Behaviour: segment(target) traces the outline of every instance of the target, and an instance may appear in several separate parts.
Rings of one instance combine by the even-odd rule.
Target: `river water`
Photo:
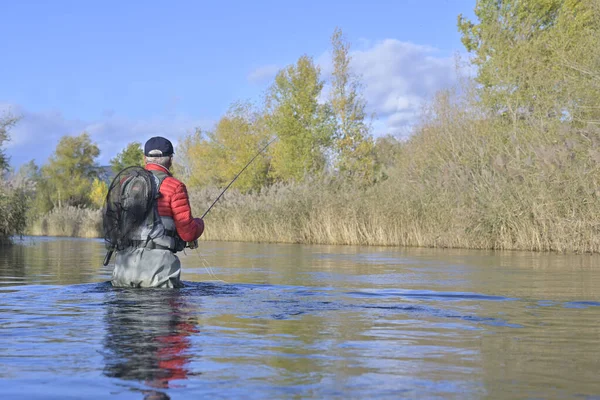
[[[25,238],[16,245],[0,249],[0,399],[102,399],[289,398],[566,399],[600,399],[600,260],[598,256],[452,250],[201,242],[199,250],[182,255],[184,289],[114,289],[109,284],[111,266],[101,267],[105,252],[100,240],[44,238]]]

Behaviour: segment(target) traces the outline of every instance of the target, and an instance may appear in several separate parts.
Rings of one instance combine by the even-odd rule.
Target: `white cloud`
[[[352,52],[352,67],[356,73],[360,74],[365,85],[365,90],[364,94],[371,112],[375,112],[379,120],[385,123],[378,125],[376,134],[388,133],[401,134],[407,131],[407,127],[415,122],[423,103],[430,99],[438,90],[450,87],[456,82],[455,58],[439,56],[437,50],[428,46],[423,46],[391,39],[386,39],[366,49]]]
[[[64,117],[60,112],[33,112],[16,105],[0,104],[0,111],[9,110],[13,114],[23,117],[10,132],[11,139],[6,145],[7,153],[11,158],[11,165],[17,167],[30,160],[34,159],[38,165],[44,164],[54,151],[61,137],[67,135],[78,135],[85,131],[89,133],[92,139],[99,147],[101,152],[98,161],[101,165],[107,165],[109,161],[129,143],[135,141],[143,143],[152,136],[164,136],[170,139],[176,147],[179,138],[194,131],[197,126],[205,129],[211,127],[214,121],[198,119],[182,116],[170,118],[159,117],[142,120],[137,120],[121,117],[112,113],[105,113],[101,120],[93,121],[72,120]]]
[[[256,83],[258,84],[267,82],[271,80],[275,77],[277,73],[280,69],[280,67],[274,64],[268,64],[270,65],[265,65],[257,68],[251,72],[248,76],[248,80],[252,83]]]
[[[455,57],[442,56],[438,50],[432,47],[389,39],[377,42],[360,39],[358,49],[351,52],[352,61],[351,66],[354,72],[360,75],[364,86],[364,93],[369,113],[375,113],[377,119],[372,126],[376,135],[388,133],[406,135],[411,125],[415,123],[424,103],[431,99],[436,92],[442,89],[451,87],[457,81]],[[266,65],[252,72],[249,79],[256,82],[260,80],[272,79],[278,69],[273,65]],[[332,72],[331,54],[326,52],[315,58],[315,63],[321,67],[322,76],[328,80]],[[326,84],[319,101],[325,102],[330,90]]]
[[[376,42],[361,40],[359,48],[351,53],[353,70],[362,76],[369,113],[374,112],[377,118],[372,124],[376,135],[388,133],[406,135],[411,125],[415,123],[423,103],[430,99],[438,90],[452,86],[457,81],[454,57],[443,56],[434,48],[392,39]],[[213,121],[181,116],[172,118],[163,116],[146,119],[134,119],[120,116],[112,110],[106,110],[96,122],[68,118],[56,111],[34,112],[16,105],[0,103],[0,110],[11,109],[14,113],[23,117],[11,132],[12,140],[7,143],[7,152],[11,157],[11,164],[16,167],[34,158],[38,164],[44,163],[55,148],[60,138],[65,135],[77,135],[84,131],[88,132],[101,149],[100,163],[105,164],[130,142],[137,141],[144,143],[151,136],[162,135],[170,138],[176,145],[177,139],[199,127],[206,128],[212,127]],[[264,84],[273,79],[281,66],[270,64],[257,68],[249,74],[248,81],[257,84]],[[329,53],[323,53],[314,60],[321,67],[324,79],[328,78],[332,71],[331,59]],[[173,108],[176,108],[178,98],[172,98]],[[326,86],[321,101],[325,100],[328,90]]]

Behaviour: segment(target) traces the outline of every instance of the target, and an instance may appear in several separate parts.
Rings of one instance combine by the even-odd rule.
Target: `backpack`
[[[132,166],[124,169],[118,173],[111,183],[106,198],[103,214],[103,230],[105,242],[108,249],[120,251],[128,247],[136,247],[143,242],[147,243],[152,240],[161,237],[165,234],[165,228],[158,213],[157,200],[160,195],[159,188],[162,181],[150,171],[138,166]]]

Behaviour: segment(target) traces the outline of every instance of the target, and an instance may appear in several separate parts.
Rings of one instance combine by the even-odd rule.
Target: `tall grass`
[[[44,216],[31,218],[29,225],[28,233],[32,235],[43,236],[55,236],[76,237],[93,238],[102,236],[102,215],[100,210],[81,208],[70,206],[59,208],[54,209]]]

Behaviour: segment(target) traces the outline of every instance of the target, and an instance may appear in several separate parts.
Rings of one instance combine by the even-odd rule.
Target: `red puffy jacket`
[[[204,230],[204,221],[198,218],[193,218],[186,187],[182,182],[171,176],[170,172],[163,166],[156,164],[147,164],[145,168],[150,171],[161,171],[170,174],[163,180],[159,191],[161,195],[158,200],[158,212],[160,216],[172,217],[175,223],[177,232],[183,241],[190,242],[196,240],[201,236]]]

